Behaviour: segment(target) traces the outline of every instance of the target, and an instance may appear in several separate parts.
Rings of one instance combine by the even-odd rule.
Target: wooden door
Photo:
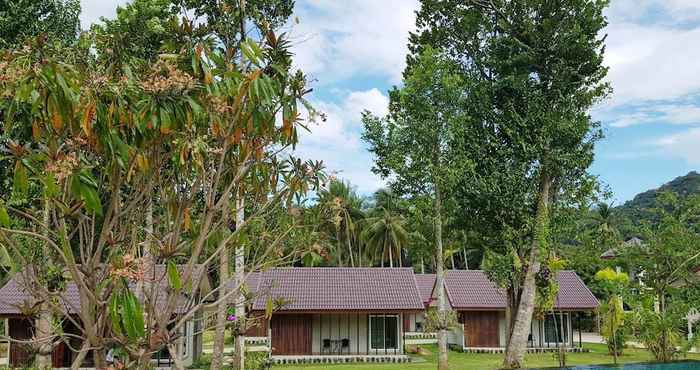
[[[272,355],[310,355],[312,344],[312,315],[290,315],[282,314],[280,315],[273,315],[271,322],[272,346]]]
[[[54,368],[69,367],[70,365],[70,358],[69,360],[70,353],[67,349],[67,345],[63,342],[59,342],[53,349],[52,354],[52,365]]]
[[[498,312],[490,311],[466,311],[462,313],[463,317],[465,341],[467,347],[499,347],[499,321]]]
[[[28,345],[26,344],[16,342],[12,342],[10,345],[10,355],[9,362],[12,367],[23,367],[31,365],[34,359],[30,355],[30,351]],[[8,320],[9,326],[9,334],[12,339],[26,340],[31,338],[32,321],[28,319],[16,318],[12,318]]]

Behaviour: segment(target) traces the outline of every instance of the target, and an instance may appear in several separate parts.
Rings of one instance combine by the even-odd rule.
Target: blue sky
[[[609,22],[605,63],[610,67],[609,79],[614,89],[613,96],[592,110],[593,117],[603,123],[606,136],[597,146],[596,158],[591,170],[614,194],[613,198],[617,204],[630,199],[637,193],[655,187],[700,167],[700,42],[700,0],[613,0],[607,13]],[[361,131],[360,112],[365,109],[381,115],[387,110],[387,89],[399,83],[404,65],[408,32],[414,28],[415,11],[420,4],[415,0],[297,0],[296,16],[300,20],[288,30],[293,36],[297,65],[314,79],[311,100],[316,107],[328,115],[326,123],[312,126],[312,132],[303,135],[298,155],[324,161],[329,169],[356,185],[360,193],[367,194],[382,186],[382,181],[371,173],[372,159],[360,137]],[[126,0],[82,0],[83,10],[82,20],[84,28],[101,16],[113,17],[116,4],[123,4]]]

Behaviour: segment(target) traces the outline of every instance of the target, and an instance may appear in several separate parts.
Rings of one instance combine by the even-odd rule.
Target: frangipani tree
[[[70,321],[78,328],[83,343],[73,367],[77,368],[90,350],[98,367],[104,367],[105,348],[116,345],[126,351],[130,368],[149,367],[151,353],[167,347],[178,368],[183,368],[177,344],[184,324],[203,308],[230,298],[239,288],[221,294],[210,304],[216,289],[201,301],[197,278],[231,242],[245,237],[246,227],[274,209],[291,204],[292,198],[318,186],[321,164],[280,157],[278,153],[296,144],[300,105],[305,104],[304,96],[308,91],[303,73],[291,71],[291,58],[284,38],[269,31],[261,41],[244,40],[240,45],[242,58],[235,61],[195,37],[194,25],[185,21],[178,29],[192,40],[173,53],[162,55],[140,74],[125,68],[122,75],[104,74],[99,64],[85,68],[41,52],[41,45],[5,53],[0,61],[0,116],[3,126],[3,144],[13,167],[13,197],[27,199],[23,207],[9,206],[6,198],[0,205],[0,240],[24,266],[32,266],[32,294],[57,316]],[[231,230],[232,200],[237,194],[252,200],[250,217]],[[81,305],[74,308],[79,316],[74,319],[57,299],[68,282],[76,283]],[[48,257],[39,262],[21,248],[25,238],[45,245]],[[31,131],[31,139],[24,142],[6,136],[15,126]],[[167,266],[163,277],[148,280],[145,273],[154,263]],[[128,282],[141,282],[142,299],[136,300]],[[61,340],[59,332],[36,339],[47,342]],[[65,271],[47,281],[45,271]],[[275,241],[266,250],[275,250]],[[160,281],[168,281],[163,290]]]

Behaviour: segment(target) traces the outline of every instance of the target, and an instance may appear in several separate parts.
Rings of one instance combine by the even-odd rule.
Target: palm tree
[[[602,202],[597,204],[595,212],[591,217],[593,222],[595,235],[602,241],[605,247],[614,247],[619,241],[619,234],[617,227],[612,205]]]
[[[359,249],[359,244],[357,229],[357,222],[365,217],[362,211],[363,200],[356,193],[352,186],[347,182],[339,180],[332,180],[329,184],[328,188],[320,191],[318,201],[326,216],[326,225],[334,235],[336,243],[336,257],[341,266],[343,263],[344,256],[347,252],[348,261],[350,266],[354,267],[356,263],[355,258],[355,254],[357,257],[357,264],[361,266],[361,252]]]
[[[361,234],[361,238],[367,247],[375,252],[375,256],[381,253],[381,266],[384,267],[384,261],[388,258],[390,267],[394,267],[394,260],[396,257],[400,268],[402,265],[402,251],[408,243],[409,235],[405,228],[406,221],[402,216],[392,214],[387,209],[381,208],[375,211],[378,215],[366,219],[366,226]]]

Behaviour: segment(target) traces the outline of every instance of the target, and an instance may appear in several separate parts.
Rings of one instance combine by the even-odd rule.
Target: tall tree
[[[33,38],[39,35],[44,35],[51,42],[56,42],[65,46],[76,41],[80,27],[79,16],[81,9],[79,0],[1,0],[0,5],[0,48],[15,47],[26,42],[28,38]]]
[[[411,36],[409,66],[420,59],[421,51],[428,47],[440,49],[466,71],[471,81],[479,86],[471,90],[483,105],[478,110],[482,122],[492,127],[492,141],[504,148],[500,152],[506,156],[500,162],[512,164],[529,178],[533,190],[527,199],[533,210],[528,250],[522,257],[523,272],[518,297],[518,306],[514,316],[503,367],[514,368],[522,366],[537,293],[536,282],[542,261],[550,255],[549,229],[552,206],[561,195],[562,189],[574,188],[592,161],[594,143],[601,135],[597,124],[588,115],[589,108],[608,93],[609,87],[603,80],[608,70],[603,65],[604,37],[601,32],[607,23],[603,13],[608,0],[566,0],[554,2],[542,0],[437,1],[423,0],[417,19],[418,31]]]
[[[31,295],[50,306],[57,316],[74,323],[85,339],[73,366],[77,368],[90,350],[98,367],[104,367],[105,346],[115,343],[127,353],[128,368],[149,368],[152,353],[166,348],[174,359],[176,368],[182,368],[180,340],[182,326],[208,303],[197,301],[199,271],[235,241],[245,240],[244,231],[271,210],[290,205],[294,197],[318,185],[320,164],[282,158],[268,148],[282,149],[296,145],[299,106],[308,92],[303,73],[292,70],[287,40],[269,30],[258,42],[248,39],[240,43],[241,63],[232,60],[219,49],[210,49],[192,33],[194,23],[186,21],[177,28],[192,40],[149,64],[144,71],[115,76],[98,63],[87,68],[42,52],[42,44],[4,54],[0,69],[2,90],[6,92],[0,100],[3,135],[19,125],[32,133],[25,141],[2,138],[9,155],[1,160],[12,163],[12,194],[24,198],[29,206],[0,205],[0,239],[25,266],[31,266]],[[252,200],[249,217],[231,232],[221,215],[230,210],[237,191]],[[142,273],[152,262],[137,256],[144,245],[150,246],[150,257],[167,267],[167,289],[160,284],[147,284]],[[45,298],[58,296],[68,281],[74,283],[81,297],[77,321],[59,301]],[[24,238],[47,244],[58,259],[43,265],[24,252]],[[138,280],[149,286],[145,300],[138,302],[128,287],[128,279]],[[261,254],[270,256],[287,231],[277,229],[276,237]],[[47,199],[50,203],[48,223],[42,222],[42,208],[33,206]],[[220,294],[212,306],[240,291],[238,287]],[[206,246],[214,244],[210,255],[206,254]],[[278,112],[285,121],[277,122]],[[153,206],[154,212],[143,212]]]
[[[442,288],[444,277],[443,224],[445,203],[452,195],[451,191],[459,174],[466,173],[472,160],[462,155],[463,140],[469,136],[469,121],[464,112],[464,80],[457,65],[445,59],[436,51],[428,49],[420,57],[419,61],[404,75],[404,87],[390,92],[391,99],[389,116],[383,119],[375,117],[368,113],[363,114],[364,130],[363,135],[376,159],[373,171],[390,180],[392,189],[398,194],[424,196],[431,200],[434,231],[434,251],[436,262],[437,286]],[[439,349],[438,368],[448,369],[447,352],[447,322],[437,324]],[[438,316],[445,321],[450,317],[443,288],[438,290]]]
[[[409,239],[409,235],[405,228],[406,222],[402,216],[392,213],[387,209],[382,207],[372,211],[373,214],[365,220],[366,224],[361,234],[361,239],[372,255],[379,256],[381,266],[384,267],[387,259],[390,267],[394,268],[394,261],[398,262],[398,266],[402,268],[403,250],[407,246]]]
[[[363,210],[363,199],[359,197],[350,183],[336,179],[332,179],[326,188],[319,192],[318,204],[324,217],[323,224],[328,232],[335,240],[334,251],[333,255],[337,264],[341,266],[346,264],[353,267],[362,265],[362,253],[359,235],[360,231],[361,221],[365,216]]]

